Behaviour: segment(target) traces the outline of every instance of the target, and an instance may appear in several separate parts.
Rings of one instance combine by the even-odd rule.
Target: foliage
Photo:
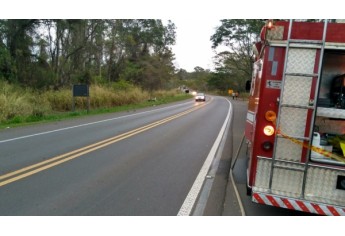
[[[188,72],[184,69],[180,69],[176,74],[176,80],[178,84],[178,87],[184,87],[184,86],[192,90],[207,92],[209,90],[208,83],[209,78],[210,80],[211,72],[208,70],[206,70],[201,67],[197,66],[198,67],[195,67],[193,72]]]
[[[194,82],[190,87],[194,88],[195,90],[200,91],[206,92],[209,90],[208,85],[208,81],[210,77],[211,74],[209,70],[205,70],[202,68],[198,66],[194,68],[194,72],[190,73],[190,79],[194,80]]]
[[[214,48],[221,44],[224,44],[228,46],[233,49],[251,46],[251,44],[259,39],[259,35],[262,28],[265,22],[264,20],[248,19],[225,19],[221,21],[222,25],[217,28],[215,34],[211,36],[211,40],[213,43],[213,48]]]
[[[5,19],[0,21],[0,79],[10,82],[17,82],[25,86],[40,89],[47,89],[51,88],[58,89],[76,83],[102,83],[123,80],[130,82],[147,89],[157,89],[162,87],[173,78],[173,71],[172,60],[174,59],[169,47],[175,43],[175,25],[170,21],[164,26],[161,20],[151,19],[118,19],[114,20],[88,19]]]
[[[9,51],[4,47],[0,47],[0,79],[4,79],[8,81],[14,82],[16,77],[16,68],[10,55]]]
[[[230,88],[234,88],[232,79],[231,81],[231,76],[229,73],[219,72],[217,73],[212,73],[209,80],[208,81],[208,85],[211,90],[227,91]]]
[[[210,37],[213,44],[213,49],[220,45],[225,45],[230,49],[227,51],[218,53],[216,60],[216,70],[219,75],[213,75],[209,84],[214,87],[225,87],[224,82],[220,83],[220,78],[226,78],[228,85],[228,89],[230,88],[239,91],[244,91],[245,81],[251,78],[252,67],[254,60],[252,48],[253,43],[259,40],[260,31],[264,24],[264,20],[246,19],[234,19],[230,20],[221,20],[222,25],[217,28],[215,34]]]

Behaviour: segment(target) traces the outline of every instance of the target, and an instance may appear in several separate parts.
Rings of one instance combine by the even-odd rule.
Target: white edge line
[[[217,138],[214,143],[201,169],[190,190],[179,211],[177,215],[178,216],[188,216],[190,215],[196,200],[198,196],[206,176],[211,165],[222,138],[225,131],[226,126],[230,119],[231,103],[227,100],[230,105],[229,108],[227,116],[219,133]]]
[[[240,196],[236,185],[234,180],[232,171],[230,168],[230,177],[235,193],[235,194],[237,198],[238,203],[241,211],[242,216],[246,216],[245,212]]]
[[[0,144],[3,143],[14,141],[18,140],[32,137],[36,136],[43,135],[51,133],[63,131],[67,130],[95,124],[102,123],[118,119],[125,118],[129,117],[143,114],[153,112],[170,108],[184,105],[190,102],[185,102],[187,103],[184,103],[172,106],[166,107],[148,111],[138,113],[134,114],[117,117],[89,123],[74,126],[58,129],[44,132],[28,135],[19,137],[5,140],[0,141]]]
[[[239,205],[242,216],[246,216],[242,201],[241,200],[241,196],[240,198],[239,192],[237,188],[236,184],[234,180],[233,173],[231,166],[230,167],[230,176],[231,182],[233,186],[237,200],[237,201]],[[232,163],[229,164],[232,165]],[[231,108],[232,110],[232,107]]]

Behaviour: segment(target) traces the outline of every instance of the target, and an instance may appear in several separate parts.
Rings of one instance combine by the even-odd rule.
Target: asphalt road
[[[96,215],[127,216],[156,215],[154,216],[185,214],[212,214],[221,215],[223,201],[226,188],[230,155],[223,155],[222,148],[229,148],[226,137],[229,127],[228,122],[231,105],[226,98],[209,96],[206,103],[195,103],[193,100],[135,111],[104,115],[34,126],[7,129],[0,131],[0,215],[30,215],[34,216],[71,215]],[[207,182],[202,189],[197,189],[205,178]],[[201,192],[201,197],[196,201],[195,195]],[[191,203],[194,197],[195,204]]]
[[[252,203],[246,192],[246,143],[239,149],[244,132],[247,102],[223,97],[209,96],[206,103],[196,103],[192,100],[134,111],[94,116],[53,123],[0,130],[0,216],[40,216],[67,215],[151,216],[198,215],[227,216],[270,216],[311,215],[305,213]],[[239,150],[239,154],[232,172],[233,182],[229,170]]]

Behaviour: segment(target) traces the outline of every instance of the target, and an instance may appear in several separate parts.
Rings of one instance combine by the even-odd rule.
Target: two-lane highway
[[[209,96],[206,103],[197,103],[190,101],[124,113],[111,114],[29,127],[10,129],[0,131],[0,215],[178,215],[189,200],[190,192],[207,161],[213,159],[223,132],[227,132],[226,127],[231,109],[231,105],[225,98]]]

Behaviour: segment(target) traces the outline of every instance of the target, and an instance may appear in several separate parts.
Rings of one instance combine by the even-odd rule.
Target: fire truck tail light
[[[267,136],[272,136],[275,132],[275,130],[273,126],[269,125],[267,125],[266,127],[265,125],[263,132],[264,130],[264,134]]]
[[[270,110],[265,113],[265,117],[267,121],[275,122],[276,120],[276,113],[273,111]]]

